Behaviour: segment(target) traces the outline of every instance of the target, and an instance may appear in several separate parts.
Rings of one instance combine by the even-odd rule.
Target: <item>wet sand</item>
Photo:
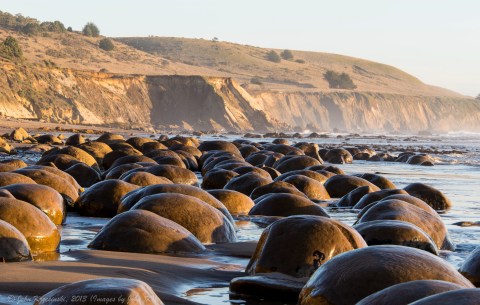
[[[67,253],[75,261],[61,261],[27,262],[1,265],[0,293],[7,295],[15,295],[25,297],[40,296],[53,289],[72,282],[103,277],[119,277],[137,279],[145,282],[151,286],[165,304],[175,305],[186,304],[199,304],[180,297],[190,290],[196,288],[227,287],[231,279],[245,275],[243,265],[221,262],[222,255],[225,261],[234,260],[235,256],[245,257],[252,255],[256,242],[241,242],[225,245],[210,245],[208,253],[196,256],[174,256],[89,250],[78,250]]]

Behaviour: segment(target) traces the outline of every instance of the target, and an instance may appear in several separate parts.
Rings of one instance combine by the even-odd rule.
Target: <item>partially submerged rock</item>
[[[87,305],[95,305],[93,304],[106,305],[162,305],[164,304],[158,297],[149,285],[139,280],[123,278],[97,278],[99,279],[87,280],[73,283],[62,286],[51,291],[40,297],[33,305],[45,305],[74,304],[79,303]],[[65,302],[58,300],[66,300]]]
[[[143,253],[156,253],[195,252],[203,252],[205,248],[198,239],[194,236],[189,231],[178,224],[172,221],[145,210],[133,210],[118,215],[110,220],[95,237],[89,245],[90,248],[101,250]]]

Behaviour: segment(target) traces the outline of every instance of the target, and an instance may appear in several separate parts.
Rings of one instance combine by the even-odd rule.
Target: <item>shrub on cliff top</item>
[[[100,35],[100,31],[97,26],[93,23],[92,22],[88,22],[84,27],[82,31],[85,36],[93,37],[97,37]]]
[[[2,57],[10,59],[18,59],[22,58],[23,54],[22,50],[18,42],[14,37],[10,36],[9,36],[1,43],[0,48],[0,53]]]
[[[108,38],[103,38],[105,39],[100,40],[99,45],[99,47],[103,50],[107,51],[111,51],[114,50],[115,47],[112,40]]]
[[[324,79],[328,81],[329,85],[330,88],[337,89],[347,89],[352,90],[357,88],[357,87],[353,82],[353,81],[347,73],[340,73],[330,70],[328,70],[324,75]]]
[[[293,54],[290,50],[286,49],[280,53],[281,57],[285,60],[289,60],[294,58]]]
[[[266,58],[266,59],[273,62],[278,63],[281,61],[281,58],[277,52],[273,50],[267,53]]]

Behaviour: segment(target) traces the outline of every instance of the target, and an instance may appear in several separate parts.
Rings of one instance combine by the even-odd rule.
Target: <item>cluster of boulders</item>
[[[254,142],[246,139],[201,141],[194,137],[133,137],[125,139],[122,135],[107,133],[92,141],[87,141],[80,135],[73,135],[64,141],[69,145],[55,147],[45,152],[35,166],[14,159],[0,163],[0,254],[4,261],[30,260],[37,252],[57,250],[60,239],[57,226],[62,224],[68,211],[75,211],[86,216],[112,218],[88,245],[93,249],[142,253],[198,253],[206,251],[205,244],[237,242],[235,216],[258,218],[267,217],[271,223],[264,231],[246,269],[248,276],[234,279],[230,286],[231,293],[263,298],[298,299],[299,304],[394,304],[390,301],[407,289],[410,303],[434,295],[441,300],[462,296],[466,305],[480,293],[472,287],[480,282],[479,250],[461,266],[461,274],[438,256],[439,250],[454,250],[454,245],[438,212],[448,210],[453,203],[438,190],[422,183],[413,183],[400,190],[386,177],[375,174],[348,175],[334,164],[350,163],[360,154],[371,154],[366,150],[347,148],[321,149],[317,144],[302,142],[292,145],[285,139],[277,139],[272,142]],[[331,218],[326,207],[349,209],[358,213],[358,220],[353,227]],[[72,293],[91,286],[83,281],[51,291],[47,296]],[[119,281],[117,285],[146,289],[145,295],[152,293],[144,283]],[[95,290],[106,286],[100,281]],[[427,300],[417,304],[434,304]]]

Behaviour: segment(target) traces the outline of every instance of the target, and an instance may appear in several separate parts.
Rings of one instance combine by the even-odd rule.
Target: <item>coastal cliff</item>
[[[443,131],[461,130],[480,131],[480,102],[473,99],[456,97],[412,96],[397,94],[341,91],[335,92],[283,92],[268,90],[249,93],[232,79],[227,77],[125,75],[36,66],[24,66],[5,63],[0,70],[0,115],[4,117],[20,118],[62,123],[108,125],[149,130],[208,130],[245,132],[249,131],[298,130],[327,131],[335,129],[349,131],[417,132],[422,130]]]

